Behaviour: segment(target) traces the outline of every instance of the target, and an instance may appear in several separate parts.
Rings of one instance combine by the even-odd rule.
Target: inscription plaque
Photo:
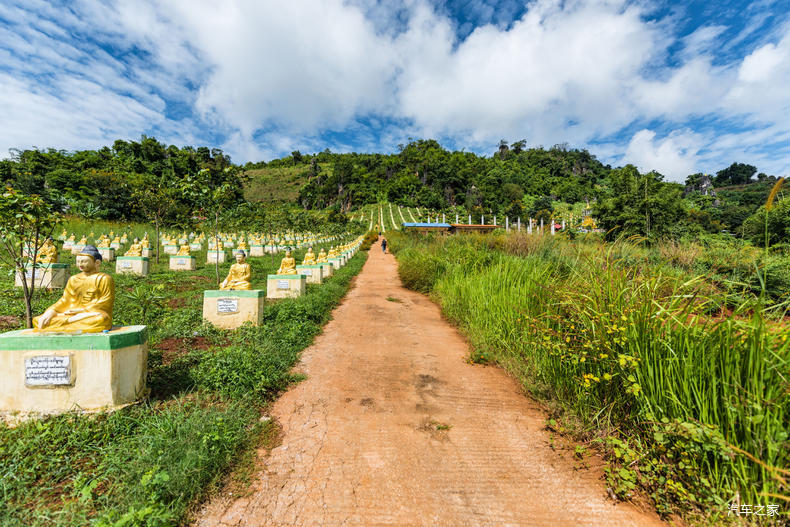
[[[277,283],[277,289],[281,289],[286,290],[290,289],[289,280],[278,280]]]
[[[29,386],[52,386],[67,385],[71,384],[71,365],[69,356],[33,356],[25,359],[25,384]]]
[[[218,314],[236,313],[239,311],[238,306],[238,299],[234,298],[221,298],[217,300],[217,310]]]

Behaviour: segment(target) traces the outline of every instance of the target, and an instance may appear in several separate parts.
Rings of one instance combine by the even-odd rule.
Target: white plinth
[[[322,266],[319,264],[309,264],[307,265],[296,265],[297,274],[298,273],[306,277],[306,282],[310,284],[323,284],[323,277]]]
[[[306,290],[306,277],[303,275],[267,275],[267,298],[273,299],[284,298],[295,298],[303,295]]]
[[[150,264],[149,258],[145,257],[127,256],[119,256],[116,260],[116,273],[123,274],[132,274],[142,276],[148,276]]]
[[[246,322],[250,322],[255,325],[262,324],[265,299],[265,290],[242,290],[236,291],[208,290],[204,291],[203,318],[214,325],[226,329],[236,329]]]
[[[60,289],[64,288],[70,275],[68,265],[55,263],[53,264],[46,264],[40,263],[36,265],[35,274],[35,288]],[[33,278],[33,271],[32,264],[27,264],[25,269],[28,285],[30,285]],[[22,276],[19,272],[15,277],[15,287],[23,287]]]
[[[177,271],[192,271],[196,270],[196,258],[193,256],[171,256],[169,260],[169,269]]]
[[[208,250],[207,253],[207,263],[224,263],[226,260],[226,255],[225,251]]]
[[[145,326],[128,326],[113,329],[106,333],[66,334],[35,333],[31,330],[19,330],[0,334],[0,397],[0,411],[11,412],[60,413],[73,410],[91,410],[112,409],[135,401],[144,395],[146,387],[147,359],[147,331]]]

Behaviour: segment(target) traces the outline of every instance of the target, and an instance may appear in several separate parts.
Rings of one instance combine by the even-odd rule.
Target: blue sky
[[[790,170],[790,0],[703,2],[596,0],[478,1],[474,0],[428,1],[324,0],[284,2],[256,0],[78,1],[54,2],[3,0],[0,11],[0,156],[12,148],[85,149],[111,144],[116,138],[137,139],[143,133],[170,144],[220,146],[237,162],[268,160],[293,151],[393,152],[410,138],[435,138],[449,148],[491,154],[501,140],[526,140],[529,146],[566,144],[587,149],[612,166],[633,163],[643,170],[658,170],[674,181],[696,171],[714,172],[736,161],[751,163],[768,174],[787,175]]]

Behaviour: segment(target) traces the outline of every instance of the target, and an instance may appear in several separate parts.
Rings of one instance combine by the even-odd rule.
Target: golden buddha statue
[[[67,230],[65,229],[64,228],[59,237],[62,240],[66,240],[68,236]]]
[[[178,252],[177,251],[176,256],[190,256],[190,246],[187,244],[182,244],[184,245],[180,245]]]
[[[248,249],[248,247],[245,241],[243,240],[239,242],[237,249],[240,250],[247,251]]]
[[[53,242],[51,238],[48,238],[44,243],[40,249],[36,256],[36,263],[49,264],[58,262],[58,251],[57,247]]]
[[[109,274],[99,272],[102,258],[96,247],[87,244],[76,257],[76,263],[81,272],[69,279],[61,299],[51,306],[41,315],[33,319],[34,332],[98,332],[111,329],[115,290],[113,279]]]
[[[140,244],[143,249],[149,249],[150,247],[150,242],[148,237],[148,233],[146,232]]]
[[[77,244],[79,246],[85,246],[88,244],[87,237],[83,235]]]
[[[328,262],[327,258],[327,254],[323,248],[322,248],[317,258],[316,262],[319,263],[326,263]]]
[[[68,241],[74,243],[75,241],[75,234],[72,233],[68,238],[67,242]]]
[[[246,263],[246,255],[244,251],[237,251],[235,255],[236,263],[231,266],[227,277],[220,285],[220,290],[250,290],[251,269],[250,264]]]
[[[287,249],[285,256],[281,261],[281,265],[276,274],[280,275],[284,275],[297,274],[295,266],[296,264],[294,259],[291,255],[291,251]]]
[[[142,249],[143,249],[142,245],[136,237],[133,243],[124,255],[125,256],[142,257]]]
[[[314,265],[316,262],[314,253],[312,247],[310,247],[304,257],[302,264],[305,265]]]
[[[329,252],[327,256],[329,258],[338,258],[338,253],[336,249],[337,248],[331,247]]]
[[[119,246],[122,242],[120,237],[119,236],[115,236],[112,241],[113,244],[119,244]]]
[[[109,248],[111,240],[103,235],[100,239],[97,247],[100,248]]]

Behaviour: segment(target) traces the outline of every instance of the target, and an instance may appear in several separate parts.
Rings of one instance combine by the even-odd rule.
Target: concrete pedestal
[[[217,327],[228,329],[236,329],[246,322],[250,322],[255,325],[262,324],[265,299],[265,290],[242,290],[236,291],[204,290],[203,318]]]
[[[330,277],[334,274],[334,267],[330,262],[326,262],[326,263],[317,264],[322,267],[322,275],[323,279],[326,279]]]
[[[340,269],[343,265],[343,259],[338,257],[339,258],[330,258],[327,260],[331,263],[335,270],[336,270]]]
[[[147,276],[149,273],[150,262],[148,258],[143,256],[142,257],[132,256],[119,256],[116,260],[116,273],[123,274],[132,274],[142,276]]]
[[[298,273],[306,277],[306,282],[312,284],[323,284],[323,277],[322,266],[319,264],[310,264],[308,265],[296,265],[297,274]]]
[[[103,262],[114,262],[116,258],[116,254],[115,249],[111,248],[97,248],[102,257]]]
[[[198,243],[190,243],[190,250],[193,251],[198,251],[202,250],[202,244]]]
[[[35,288],[60,289],[64,288],[70,275],[68,264],[53,263],[49,264],[40,263],[36,265],[35,274]],[[33,265],[28,263],[25,267],[25,274],[27,278],[28,285],[30,285],[33,275]],[[23,287],[22,276],[20,272],[15,277],[15,286],[19,287]]]
[[[84,247],[84,245],[79,245],[75,243],[71,248],[71,253],[72,255],[76,255],[80,253]]]
[[[264,252],[267,254],[277,254],[278,250],[278,246],[272,245],[268,245],[264,246]]]
[[[171,256],[169,260],[169,269],[179,271],[192,271],[196,270],[196,257],[192,256]]]
[[[60,413],[72,410],[93,410],[110,409],[133,402],[143,396],[146,388],[147,358],[147,326],[117,327],[105,333],[65,334],[35,333],[31,330],[19,330],[0,334],[0,397],[0,411],[7,412]]]
[[[226,255],[225,251],[208,250],[207,253],[207,263],[224,263],[226,260]]]
[[[164,254],[173,255],[177,254],[179,247],[178,245],[163,245],[163,250]]]
[[[140,251],[142,252],[142,257],[150,258],[154,257],[154,250],[150,248],[144,248]]]
[[[249,256],[252,257],[260,257],[264,256],[264,246],[262,245],[251,245],[249,251]]]
[[[280,298],[295,298],[303,295],[306,290],[306,276],[298,274],[296,275],[267,275],[267,298],[275,299]]]
[[[75,242],[67,240],[63,242],[62,248],[65,252],[66,250],[71,251]]]
[[[119,242],[117,243],[111,243],[110,246],[113,249],[117,252],[121,249],[122,244]]]

